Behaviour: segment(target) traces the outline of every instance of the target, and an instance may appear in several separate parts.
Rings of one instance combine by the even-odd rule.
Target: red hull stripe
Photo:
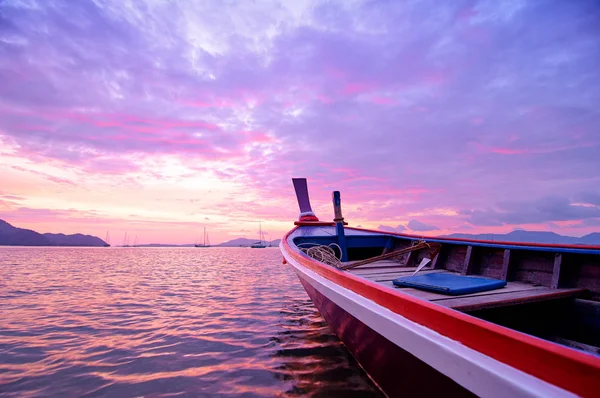
[[[408,319],[431,329],[488,356],[540,379],[581,396],[596,396],[600,390],[600,358],[595,357],[512,330],[411,296],[400,292],[391,290],[372,282],[315,261],[291,248],[288,242],[288,238],[295,228],[283,237],[282,246],[286,253],[307,268],[341,286],[367,298],[384,307]]]

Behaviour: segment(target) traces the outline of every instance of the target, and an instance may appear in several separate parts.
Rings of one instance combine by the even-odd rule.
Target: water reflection
[[[282,266],[278,249],[182,249],[102,248],[97,249],[47,248],[0,248],[0,391],[7,396],[266,396],[366,396],[379,394],[315,310],[289,266]]]
[[[383,396],[374,386],[336,336],[330,332],[328,325],[318,313],[310,300],[306,298],[297,300],[281,312],[282,317],[281,332],[271,339],[280,347],[274,351],[273,355],[284,363],[277,367],[277,377],[285,381],[291,382],[291,387],[286,390],[286,394],[291,395],[332,397],[336,396],[345,397],[379,397]]]

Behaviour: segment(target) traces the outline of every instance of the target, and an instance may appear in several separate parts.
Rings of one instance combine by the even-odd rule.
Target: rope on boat
[[[418,242],[414,241],[412,245],[408,247],[388,253],[373,257],[350,264],[345,265],[340,268],[346,270],[350,269],[381,260],[391,258],[411,252],[416,251],[427,248],[427,249],[431,249],[431,245],[434,243],[430,243],[423,241]]]
[[[299,246],[303,244],[298,245],[301,251],[305,253],[308,256],[328,265],[340,268],[342,264],[341,259],[341,250],[340,246],[335,243],[333,243],[327,246],[325,245],[316,245],[305,248]],[[340,257],[336,256],[336,251],[332,247],[337,247]]]
[[[441,244],[434,242],[427,242],[423,240],[413,242],[411,246],[388,253],[355,262],[355,263],[343,265],[341,258],[336,255],[336,251],[331,247],[337,247],[339,253],[341,253],[340,246],[334,243],[327,245],[314,245],[307,243],[299,245],[300,250],[310,257],[320,262],[343,270],[347,270],[378,261],[395,257],[408,253],[424,249],[429,249],[431,259],[435,258],[441,248]],[[303,245],[312,245],[306,248],[300,247]]]

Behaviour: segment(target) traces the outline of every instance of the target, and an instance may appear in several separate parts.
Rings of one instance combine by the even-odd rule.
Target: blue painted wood
[[[342,215],[341,206],[341,199],[339,191],[333,191],[333,201],[335,218],[334,219],[336,226],[337,243],[340,247],[341,251],[341,261],[343,262],[348,261],[347,246],[344,229],[344,220]]]

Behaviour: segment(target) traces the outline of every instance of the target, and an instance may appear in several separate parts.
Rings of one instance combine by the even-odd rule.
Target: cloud
[[[22,201],[20,200],[25,200],[25,198],[21,196],[6,194],[4,194],[0,193],[0,198],[4,199]]]
[[[441,208],[455,211],[440,228],[449,228],[467,221],[473,225],[491,227],[527,221],[593,217],[593,211],[579,208],[600,203],[599,194],[588,188],[600,185],[597,128],[600,116],[593,104],[599,102],[600,27],[588,16],[597,14],[600,6],[593,2],[530,2],[513,5],[483,1],[443,3],[433,0],[406,3],[361,1],[259,2],[212,3],[136,1],[71,2],[63,0],[0,3],[0,143],[10,143],[11,163],[3,155],[0,173],[14,166],[36,171],[61,185],[76,188],[83,181],[124,181],[144,187],[143,176],[168,189],[198,187],[197,177],[208,175],[254,195],[253,202],[279,201],[258,211],[270,218],[288,218],[292,212],[287,205],[291,176],[307,176],[311,182],[311,191],[326,198],[334,188],[344,193],[344,202],[362,205],[361,222],[386,219],[392,224],[405,220],[407,214],[424,214]],[[229,204],[237,218],[258,210],[243,198],[232,197]],[[583,192],[568,204],[550,201],[533,202],[559,192]],[[73,180],[53,175],[44,168],[49,163],[73,172]],[[25,165],[16,158],[25,159],[40,166]],[[226,208],[217,208],[223,218],[229,214]]]
[[[401,224],[397,226],[396,229],[397,232],[401,232],[406,231],[407,227]]]
[[[596,227],[600,226],[600,218],[589,218],[591,219],[586,219],[581,222],[581,226],[586,227]]]
[[[549,196],[530,202],[501,202],[497,204],[496,209],[476,210],[465,209],[460,211],[466,221],[474,225],[485,226],[511,225],[518,224],[535,224],[562,221],[594,219],[600,217],[600,207],[590,206],[586,206],[572,203],[568,198],[560,196]]]
[[[588,191],[584,191],[586,192],[582,192],[578,195],[577,195],[576,199],[582,202],[587,204],[591,204],[596,206],[600,206],[600,193],[596,192]]]
[[[417,231],[426,231],[439,230],[439,228],[435,226],[427,224],[417,220],[413,219],[409,221],[407,225],[410,230]]]
[[[376,229],[389,232],[404,232],[407,228],[403,225],[401,224],[396,227],[395,228],[390,226],[383,225],[379,225]]]

